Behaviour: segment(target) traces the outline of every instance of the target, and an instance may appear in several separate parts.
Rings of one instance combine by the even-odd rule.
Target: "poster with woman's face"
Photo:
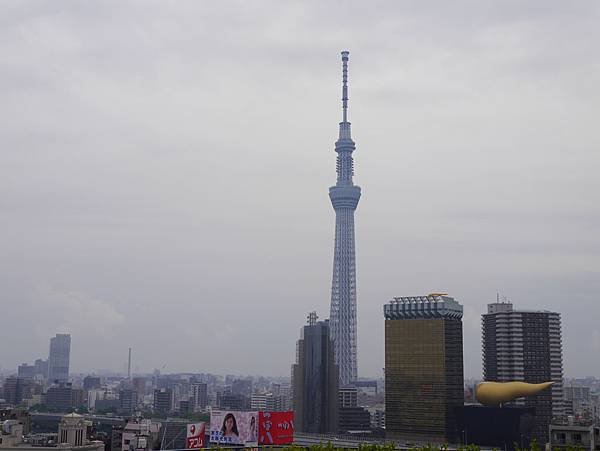
[[[224,444],[240,444],[253,443],[257,442],[258,430],[258,412],[226,411],[213,411],[211,412],[210,429],[210,442]]]

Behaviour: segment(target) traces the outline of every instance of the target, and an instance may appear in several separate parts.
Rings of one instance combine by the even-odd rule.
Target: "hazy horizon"
[[[464,305],[464,377],[481,378],[481,315],[498,294],[512,301],[516,309],[547,309],[562,313],[563,363],[565,377],[600,375],[600,334],[598,296],[600,289],[600,139],[597,129],[600,77],[598,57],[600,6],[597,2],[490,2],[473,0],[445,3],[375,1],[367,7],[361,2],[195,2],[6,2],[0,17],[0,87],[4,100],[0,105],[0,272],[2,315],[0,369],[47,357],[49,338],[60,331],[72,333],[71,371],[124,367],[128,347],[134,348],[134,369],[230,374],[289,375],[299,333],[308,312],[316,310],[320,318],[328,318],[335,223],[327,189],[335,183],[335,142],[341,114],[341,50],[349,50],[349,116],[355,143],[355,182],[363,191],[355,216],[356,236],[359,377],[381,377],[383,364],[383,305],[394,297],[446,292]]]

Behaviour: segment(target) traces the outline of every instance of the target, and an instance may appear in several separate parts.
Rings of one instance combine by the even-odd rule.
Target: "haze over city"
[[[355,142],[355,181],[363,190],[356,216],[358,376],[382,377],[384,304],[394,297],[445,292],[463,304],[465,377],[481,378],[481,315],[498,294],[523,309],[550,309],[561,313],[564,371],[566,377],[600,374],[600,332],[597,294],[600,290],[599,138],[597,131],[600,73],[598,57],[600,6],[594,2],[370,2],[262,2],[93,3],[15,2],[2,5],[0,102],[0,283],[3,287],[0,341],[2,370],[47,354],[50,335],[71,333],[71,371],[126,370],[128,346],[134,349],[134,371],[202,371],[219,373],[289,375],[299,331],[310,311],[329,317],[334,219],[327,189],[336,183],[334,143],[341,119],[339,51],[351,50],[349,118]]]

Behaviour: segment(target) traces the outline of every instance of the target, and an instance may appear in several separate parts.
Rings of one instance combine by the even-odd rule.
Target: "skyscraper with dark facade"
[[[136,409],[138,404],[137,391],[131,386],[126,386],[119,391],[119,397],[120,411],[126,414],[130,414]]]
[[[7,403],[12,406],[15,407],[21,404],[26,399],[30,397],[34,389],[34,384],[30,377],[9,377],[5,379],[3,386],[4,398]]]
[[[304,326],[301,332],[301,338],[297,341],[296,362],[292,367],[293,405],[295,413],[296,429],[301,432],[318,433],[338,433],[338,398],[339,376],[338,366],[334,363],[334,354],[333,343],[330,337],[329,320],[317,321],[316,313],[310,313],[308,325]]]
[[[342,53],[343,75],[342,99],[343,113],[342,121],[339,125],[339,137],[335,144],[335,150],[337,154],[337,180],[336,185],[329,188],[329,196],[336,215],[334,254],[330,314],[331,336],[334,342],[336,362],[339,366],[340,382],[344,386],[357,380],[357,333],[356,300],[355,239],[354,222],[354,212],[357,207],[361,194],[361,188],[353,184],[353,159],[352,154],[355,149],[355,144],[351,137],[351,124],[347,121],[348,97],[348,66],[349,52],[345,51]]]
[[[73,389],[71,383],[60,382],[48,388],[45,397],[45,404],[51,409],[63,412],[67,412],[74,407],[80,407],[83,402],[81,390]]]
[[[553,416],[561,416],[564,412],[562,381],[562,358],[561,319],[559,313],[546,311],[518,311],[513,309],[513,304],[508,302],[497,302],[488,305],[488,313],[482,315],[483,368],[484,380],[501,382],[522,381],[533,383],[553,381],[554,385],[549,389],[530,397],[518,399],[510,404],[535,408],[535,423],[532,435],[541,445],[548,441],[549,425]]]
[[[153,410],[156,412],[163,413],[167,413],[173,410],[173,393],[172,389],[168,388],[161,389],[154,389]]]
[[[57,334],[56,336],[50,339],[50,345],[48,363],[48,377],[50,384],[56,381],[61,382],[68,382],[69,375],[70,353],[71,338],[70,334]]]
[[[385,372],[386,436],[390,438],[417,440],[429,442],[457,442],[456,419],[456,408],[463,406],[463,398],[462,307],[454,298],[438,294],[431,294],[426,296],[396,298],[384,306],[385,328]]]

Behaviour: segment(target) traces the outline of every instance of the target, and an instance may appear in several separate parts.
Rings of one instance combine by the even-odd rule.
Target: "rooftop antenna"
[[[129,347],[128,352],[128,380],[131,380],[131,347]]]
[[[347,86],[348,78],[348,69],[349,51],[341,51],[342,58],[343,80],[342,94],[343,112],[343,122],[347,122],[348,97],[348,84]]]
[[[310,326],[316,325],[318,317],[316,312],[314,310],[312,313],[311,311],[307,317],[307,321]]]

